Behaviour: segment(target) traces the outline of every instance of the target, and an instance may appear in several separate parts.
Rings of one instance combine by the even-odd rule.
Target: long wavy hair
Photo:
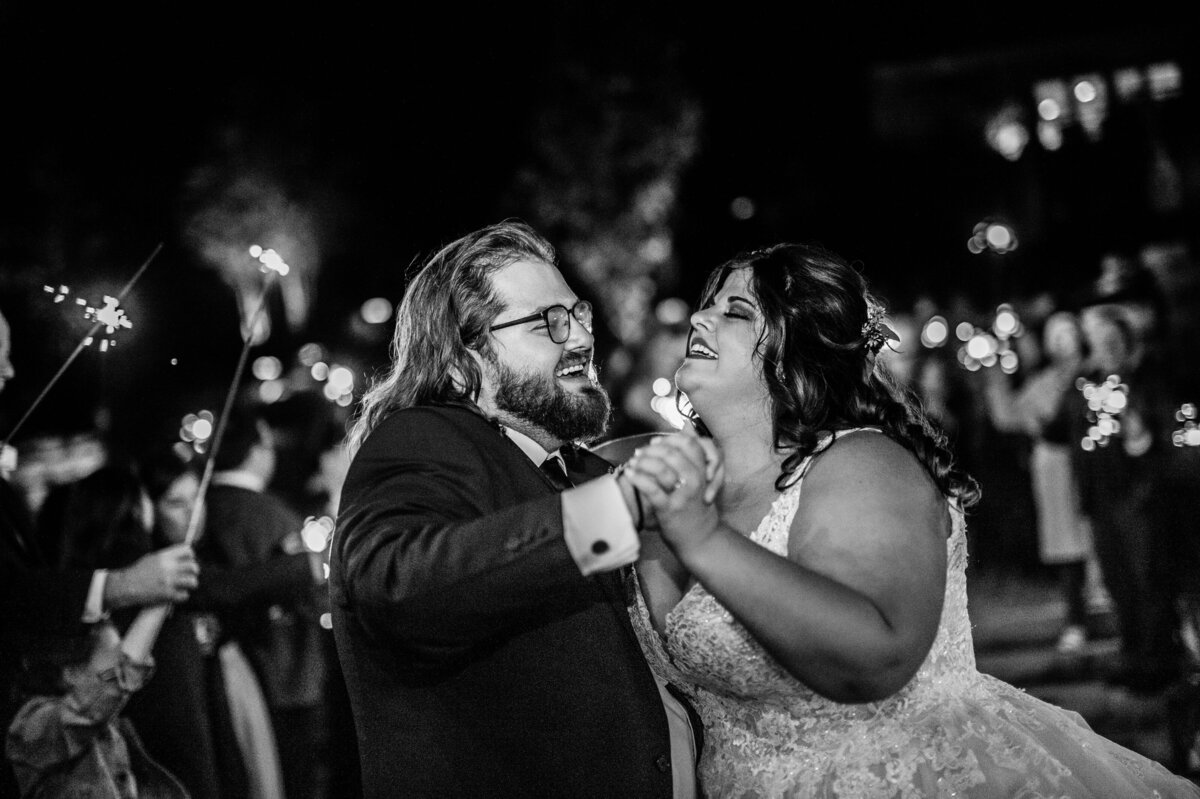
[[[410,283],[399,307],[391,345],[391,365],[387,373],[373,383],[363,396],[360,409],[347,441],[351,457],[375,427],[397,410],[424,404],[473,403],[478,396],[482,378],[476,361],[470,355],[471,349],[486,355],[489,351],[488,326],[504,308],[491,286],[491,278],[497,271],[519,260],[540,261],[555,267],[557,257],[552,246],[523,221],[506,220],[458,239],[431,256]]]
[[[771,400],[775,446],[790,451],[775,485],[782,491],[805,458],[816,450],[825,432],[847,427],[876,426],[915,455],[944,495],[956,497],[965,508],[977,502],[980,492],[974,480],[956,466],[945,436],[926,416],[915,396],[900,387],[876,357],[881,342],[868,325],[870,309],[881,307],[856,269],[836,255],[817,246],[787,243],[739,255],[716,269],[705,282],[699,307],[707,307],[734,270],[749,269],[749,283],[766,322],[756,350]]]

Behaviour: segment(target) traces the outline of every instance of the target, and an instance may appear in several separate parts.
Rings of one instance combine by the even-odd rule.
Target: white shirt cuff
[[[81,621],[86,624],[91,624],[104,619],[107,615],[103,606],[103,598],[108,574],[108,570],[100,569],[94,572],[89,588]]]
[[[633,520],[613,476],[607,475],[590,481],[560,494],[563,513],[565,542],[571,555],[585,576],[600,572],[610,571],[635,562],[640,550],[640,540],[634,527]]]

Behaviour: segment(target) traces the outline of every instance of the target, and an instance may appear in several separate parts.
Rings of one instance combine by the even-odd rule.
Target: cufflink
[[[609,551],[610,547],[607,541],[601,540],[597,540],[592,543],[591,548],[592,553],[596,555],[601,555]]]

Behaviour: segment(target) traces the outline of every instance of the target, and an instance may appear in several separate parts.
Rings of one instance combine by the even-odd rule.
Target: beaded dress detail
[[[640,644],[654,672],[686,693],[703,721],[705,739],[698,766],[700,787],[710,799],[781,797],[868,799],[876,797],[1200,797],[1200,788],[1153,762],[1094,733],[1079,714],[1050,705],[1006,683],[977,671],[967,610],[965,520],[957,504],[951,502],[952,532],[947,541],[948,569],[941,621],[932,648],[913,679],[885,701],[845,705],[818,695],[785,671],[702,585],[693,586],[667,616],[664,636],[655,631],[634,572],[627,583],[630,612]],[[750,539],[786,558],[789,530],[800,500],[804,474],[813,456],[798,468],[796,481],[778,496]]]

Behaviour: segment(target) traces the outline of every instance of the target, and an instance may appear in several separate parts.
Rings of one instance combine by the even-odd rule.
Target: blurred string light
[[[1095,383],[1083,377],[1077,378],[1076,387],[1083,396],[1087,404],[1086,418],[1090,423],[1087,433],[1080,443],[1082,449],[1089,452],[1094,451],[1099,447],[1106,447],[1112,438],[1121,432],[1121,422],[1118,418],[1128,405],[1128,386],[1121,382],[1119,375],[1110,375],[1102,383]]]
[[[328,546],[334,530],[334,523],[331,517],[327,516],[314,517],[310,516],[305,519],[301,532],[301,540],[308,551],[316,553],[324,552]]]
[[[1163,62],[1150,65],[1145,70],[1151,98],[1156,101],[1162,101],[1178,96],[1182,88],[1182,69],[1174,62]]]
[[[1020,358],[1010,342],[1024,333],[1024,328],[1017,313],[1009,303],[998,305],[990,330],[979,328],[967,322],[960,323],[956,328],[956,336],[962,343],[957,352],[957,358],[961,366],[972,372],[998,365],[1005,374],[1013,374],[1019,369]]]
[[[285,383],[281,380],[268,380],[262,382],[259,386],[259,394],[261,401],[267,404],[272,404],[281,400],[285,393]]]
[[[1023,113],[1017,104],[1009,104],[997,111],[988,122],[985,128],[985,138],[989,146],[1007,160],[1012,161],[1019,160],[1030,139],[1028,130],[1022,119]]]
[[[256,358],[252,366],[252,373],[258,380],[274,380],[279,378],[282,373],[282,363],[277,357],[271,356],[262,356]]]
[[[325,360],[325,352],[323,347],[319,344],[310,342],[302,346],[298,352],[298,360],[303,366],[310,367],[320,361]]]
[[[1003,303],[997,307],[995,317],[992,328],[997,337],[1004,340],[1021,335],[1024,331],[1023,326],[1013,306],[1007,303]]]
[[[1175,413],[1175,420],[1180,423],[1181,427],[1175,430],[1172,435],[1172,443],[1177,447],[1195,447],[1200,446],[1200,427],[1197,423],[1198,413],[1197,405],[1190,403],[1185,403]]]
[[[670,297],[659,302],[655,309],[655,317],[660,324],[669,327],[686,323],[690,315],[690,309],[687,302],[680,298]]]
[[[249,250],[249,254],[260,262],[261,266],[259,270],[265,273],[269,271],[274,272],[281,276],[287,275],[291,268],[285,263],[280,255],[273,249],[267,248],[265,249],[259,245],[255,244],[250,246]]]
[[[290,373],[285,374],[284,364],[276,356],[261,356],[253,361],[252,372],[259,381],[258,392],[260,399],[267,404],[275,403],[296,391],[307,391],[313,387],[309,380],[319,384],[322,395],[329,401],[346,408],[353,402],[356,380],[355,371],[347,366],[330,361],[327,349],[319,343],[309,342],[298,348],[295,357],[295,366]]]
[[[314,379],[325,384],[322,389],[322,394],[326,399],[344,408],[353,402],[354,382],[354,375],[351,369],[344,366],[336,365],[329,366],[323,362],[318,362],[311,367],[311,373]]]
[[[949,338],[949,326],[947,321],[943,316],[935,315],[926,321],[921,331],[921,343],[928,348],[936,348],[945,345]]]
[[[1001,222],[986,220],[982,220],[974,226],[972,235],[967,244],[968,250],[973,254],[979,254],[985,251],[990,251],[1000,254],[1005,254],[1018,248],[1018,241],[1015,231],[1009,226]]]
[[[1037,139],[1048,152],[1062,148],[1064,129],[1078,122],[1089,140],[1098,141],[1102,135],[1104,122],[1108,115],[1111,101],[1122,103],[1140,102],[1146,97],[1155,102],[1162,102],[1178,96],[1182,90],[1183,74],[1179,64],[1171,60],[1144,65],[1130,65],[1116,69],[1108,76],[1098,73],[1080,74],[1069,79],[1053,78],[1039,81],[1033,85],[1033,96],[1038,118]]]
[[[393,306],[391,302],[385,298],[381,297],[375,297],[365,301],[360,308],[360,313],[362,320],[369,324],[382,324],[386,322],[391,318],[393,311]]]
[[[285,392],[284,381],[280,379],[283,373],[283,365],[278,357],[264,355],[255,359],[252,365],[252,373],[256,379],[262,381],[258,387],[259,397],[265,404],[272,404],[281,400]]]
[[[638,255],[647,263],[654,265],[661,265],[670,259],[673,252],[673,246],[672,239],[667,235],[652,235],[644,240],[638,249]]]
[[[741,221],[746,221],[754,217],[756,213],[756,207],[754,202],[749,198],[745,196],[738,196],[731,201],[730,206],[730,212],[733,217]]]
[[[655,380],[652,385],[653,396],[650,402],[652,411],[677,430],[682,429],[687,420],[681,412],[676,401],[673,383],[670,379],[660,377]]]
[[[1053,79],[1039,82],[1035,85],[1033,90],[1038,119],[1036,132],[1039,143],[1048,151],[1058,150],[1062,146],[1063,136],[1063,128],[1073,122],[1073,112],[1066,81]]]
[[[1096,74],[1088,74],[1075,78],[1071,92],[1076,102],[1076,112],[1081,126],[1091,140],[1096,141],[1101,137],[1103,123],[1108,113],[1108,88],[1103,76]]]
[[[182,442],[191,446],[195,453],[200,454],[206,450],[214,432],[214,415],[209,410],[202,410],[197,413],[189,413],[182,418],[179,436]]]

